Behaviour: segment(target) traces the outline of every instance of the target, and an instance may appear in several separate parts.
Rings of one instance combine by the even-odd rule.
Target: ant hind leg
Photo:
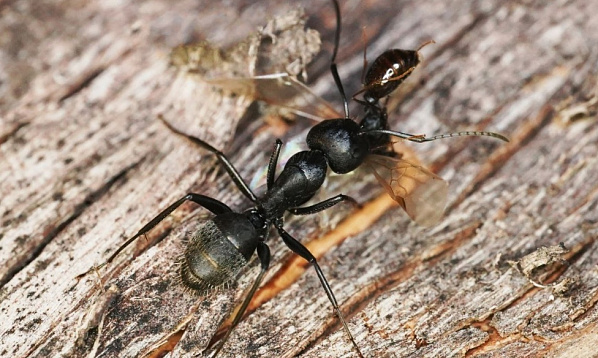
[[[127,247],[138,238],[143,235],[144,235],[157,225],[167,216],[186,201],[191,201],[205,208],[216,215],[233,211],[227,206],[227,205],[213,198],[199,194],[189,193],[169,206],[161,212],[140,229],[137,233],[122,244],[118,248],[106,261],[99,265],[93,267],[84,273],[75,276],[77,280],[85,276],[92,271],[96,271],[100,268],[105,266],[110,263]]]
[[[265,274],[269,267],[270,261],[270,251],[268,246],[264,242],[259,242],[257,248],[257,252],[261,267],[260,273],[258,275],[250,290],[245,297],[239,309],[235,314],[232,322],[225,334],[218,344],[212,356],[212,358],[216,357],[219,353],[235,328],[241,320],[250,302],[261,283]],[[208,350],[214,343],[217,338],[216,335],[208,345]]]

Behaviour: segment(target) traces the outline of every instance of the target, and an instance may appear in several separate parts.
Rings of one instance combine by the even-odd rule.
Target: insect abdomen
[[[380,99],[388,95],[396,89],[409,75],[412,70],[419,64],[420,60],[418,51],[396,49],[392,49],[386,51],[373,62],[365,77],[365,85],[371,86],[365,92],[364,97],[369,98]]]
[[[204,292],[221,285],[235,278],[237,274],[247,263],[255,248],[254,240],[243,240],[252,236],[255,231],[252,225],[245,220],[236,220],[231,229],[230,224],[230,219],[226,213],[224,218],[218,216],[200,225],[196,232],[190,240],[183,256],[181,268],[181,277],[183,284],[192,289]],[[226,229],[222,229],[221,221],[229,225]],[[236,216],[240,214],[230,213]]]

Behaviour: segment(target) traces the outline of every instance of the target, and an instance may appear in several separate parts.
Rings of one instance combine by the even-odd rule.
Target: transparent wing
[[[212,84],[226,90],[242,95],[246,95],[274,106],[280,107],[298,115],[312,120],[319,121],[326,119],[340,118],[344,117],[336,111],[329,103],[313,92],[304,84],[286,73],[275,73],[277,74],[248,77],[237,77],[204,79],[205,82]]]
[[[447,200],[448,188],[448,183],[444,180],[421,166],[413,164],[405,160],[391,157],[376,155],[369,155],[366,162],[378,180],[384,187],[390,196],[401,205],[408,215],[417,223],[423,226],[430,226],[438,222],[442,217]]]
[[[295,9],[282,16],[273,19],[255,33],[251,34],[244,40],[227,49],[222,49],[204,41],[195,44],[176,46],[170,54],[170,63],[188,77],[221,90],[251,99],[260,100],[274,106],[283,115],[289,112],[318,121],[324,119],[340,118],[342,117],[330,104],[314,93],[296,78],[307,76],[305,67],[319,51],[321,43],[318,32],[305,27],[306,17],[303,10]]]
[[[229,77],[242,76],[254,73],[257,59],[260,37],[258,34],[252,34],[245,39],[227,50],[223,50],[205,41],[199,42],[194,44],[180,45],[173,48],[170,54],[170,64],[181,72],[196,75],[200,78],[219,77]]]

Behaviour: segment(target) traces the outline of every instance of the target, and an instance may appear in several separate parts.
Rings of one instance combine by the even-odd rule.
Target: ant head
[[[311,150],[323,152],[332,171],[339,174],[347,173],[354,170],[363,163],[364,159],[369,153],[369,147],[365,136],[360,135],[361,129],[357,123],[349,119],[330,119],[322,122],[312,128],[307,135],[307,144]]]

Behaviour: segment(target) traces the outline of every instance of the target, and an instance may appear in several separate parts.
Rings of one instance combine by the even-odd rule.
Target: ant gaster
[[[261,269],[255,281],[244,298],[239,310],[235,313],[231,326],[215,348],[213,357],[219,353],[233,330],[237,326],[262,280],[270,264],[270,250],[265,242],[271,225],[275,228],[285,244],[294,252],[305,259],[313,266],[333,308],[358,355],[363,356],[347,325],[333,292],[316,259],[310,251],[283,228],[283,215],[287,212],[296,215],[303,215],[317,213],[344,201],[356,204],[355,200],[348,196],[340,194],[310,206],[299,207],[311,199],[324,182],[328,166],[333,171],[340,174],[348,173],[363,164],[365,159],[372,154],[382,154],[376,141],[380,137],[394,136],[411,141],[422,142],[457,135],[490,135],[504,140],[500,135],[484,132],[464,132],[427,138],[387,129],[385,108],[378,106],[378,100],[392,92],[400,82],[396,76],[407,76],[419,62],[404,54],[412,52],[399,53],[404,59],[405,69],[395,73],[394,77],[379,80],[376,76],[366,87],[366,115],[359,125],[349,118],[348,104],[335,63],[341,28],[340,10],[337,0],[333,0],[337,22],[334,47],[330,69],[344,103],[345,117],[325,120],[312,128],[307,135],[308,150],[297,153],[288,160],[280,174],[275,176],[282,142],[277,140],[269,161],[267,173],[267,191],[262,197],[256,196],[224,154],[203,140],[186,134],[173,127],[164,118],[159,117],[171,131],[198,146],[215,154],[241,192],[254,203],[254,207],[242,212],[235,212],[225,204],[216,199],[199,194],[189,193],[166,208],[117,249],[100,267],[109,263],[133,241],[147,233],[184,202],[191,201],[211,211],[215,216],[201,225],[189,240],[181,260],[180,272],[182,281],[186,286],[203,293],[232,280],[256,252],[260,262]],[[414,166],[417,171],[434,180],[439,178]],[[390,82],[394,88],[380,92],[372,88],[387,87]],[[405,201],[406,194],[394,194],[394,199]]]

